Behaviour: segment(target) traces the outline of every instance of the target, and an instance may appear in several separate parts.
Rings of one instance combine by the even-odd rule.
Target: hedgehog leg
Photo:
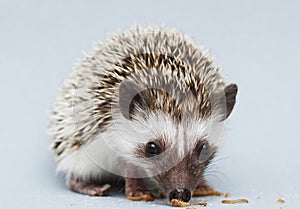
[[[213,187],[212,187],[203,179],[202,179],[196,188],[196,190],[205,191],[214,191]]]
[[[136,199],[131,197],[137,197],[135,198],[142,197],[145,195],[149,195],[147,196],[152,197],[152,195],[150,191],[148,189],[147,185],[144,180],[143,178],[127,178],[126,176],[125,181],[125,192],[127,197],[131,200],[135,200]]]
[[[106,196],[111,186],[108,184],[99,185],[99,184],[93,182],[89,182],[85,181],[80,178],[76,177],[73,175],[71,175],[67,183],[68,187],[73,191],[84,194],[92,196]]]
[[[218,193],[220,192],[217,192],[209,185],[208,184],[204,179],[202,179],[196,188],[193,192],[193,197],[204,196],[213,194]]]

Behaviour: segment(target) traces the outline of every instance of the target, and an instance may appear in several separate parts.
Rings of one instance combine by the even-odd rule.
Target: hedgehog
[[[52,139],[51,147],[57,166],[57,171],[65,174],[67,187],[76,192],[93,196],[100,196],[107,195],[111,186],[110,182],[114,179],[123,179],[125,183],[125,194],[130,199],[142,197],[146,195],[153,197],[153,193],[149,188],[149,181],[156,185],[167,196],[169,200],[176,199],[186,202],[190,200],[194,190],[209,190],[213,188],[205,181],[204,174],[220,147],[225,121],[231,113],[235,104],[237,92],[237,84],[227,84],[220,72],[220,67],[213,64],[213,59],[210,52],[195,44],[194,40],[186,35],[171,28],[154,26],[142,28],[136,25],[125,32],[117,32],[109,36],[106,41],[98,44],[95,49],[84,57],[64,82],[53,108],[50,118],[49,132]]]

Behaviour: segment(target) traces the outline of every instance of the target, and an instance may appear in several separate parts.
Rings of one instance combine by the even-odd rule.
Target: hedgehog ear
[[[235,84],[230,84],[226,86],[224,90],[226,101],[226,110],[225,117],[224,119],[228,118],[232,111],[234,107],[236,101],[236,97],[238,89],[237,85]]]
[[[229,84],[221,91],[216,92],[218,93],[213,94],[212,100],[213,108],[216,112],[216,113],[221,115],[221,120],[219,121],[223,121],[227,118],[228,118],[232,111],[234,107],[236,99],[238,88],[236,84]]]
[[[119,102],[120,110],[123,116],[127,119],[131,119],[131,115],[134,111],[137,106],[142,107],[140,108],[144,109],[148,103],[148,99],[147,99],[145,90],[144,90],[140,87],[134,83],[130,81],[126,81],[122,82],[119,88]]]

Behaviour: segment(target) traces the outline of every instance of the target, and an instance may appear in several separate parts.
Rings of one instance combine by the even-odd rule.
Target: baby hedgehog
[[[225,119],[229,116],[234,107],[237,90],[237,84],[226,84],[217,67],[212,64],[212,58],[208,52],[196,46],[193,40],[178,32],[164,27],[151,27],[145,28],[135,27],[124,33],[120,32],[112,35],[103,43],[99,43],[96,49],[84,58],[64,83],[53,109],[51,116],[49,130],[50,134],[53,139],[51,146],[54,153],[58,171],[66,174],[66,184],[71,190],[88,195],[99,196],[106,195],[110,187],[109,183],[113,179],[124,179],[126,196],[130,199],[152,194],[147,185],[149,180],[156,184],[164,194],[168,196],[170,200],[176,199],[188,202],[194,189],[211,189],[203,178],[205,170],[215,155],[218,149]]]

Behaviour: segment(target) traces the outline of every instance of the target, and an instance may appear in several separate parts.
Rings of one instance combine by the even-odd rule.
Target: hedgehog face
[[[153,105],[154,101],[150,98],[148,93],[140,91],[136,85],[130,82],[126,82],[120,86],[120,110],[124,117],[131,122],[132,128],[135,132],[143,131],[143,135],[135,134],[131,134],[131,138],[135,138],[132,148],[127,155],[134,154],[130,160],[145,171],[146,175],[156,181],[157,185],[161,187],[162,191],[169,195],[170,199],[176,198],[187,201],[191,198],[191,193],[203,179],[203,175],[207,167],[213,158],[219,145],[224,125],[223,121],[230,113],[233,107],[235,100],[236,90],[235,85],[230,85],[222,91],[219,91],[214,94],[212,103],[216,101],[216,109],[204,117],[198,109],[199,105],[188,97],[180,104],[186,111],[179,111],[179,113],[173,114],[174,105],[171,109],[171,113],[165,108],[153,108],[154,106],[163,107],[163,105]],[[220,101],[226,105],[230,104],[225,113]]]
[[[149,139],[137,144],[134,150],[135,158],[140,160],[139,166],[143,168],[148,176],[154,180],[164,193],[168,194],[171,199],[178,198],[188,201],[191,193],[203,178],[205,170],[213,158],[215,154],[217,146],[209,141],[210,141],[206,134],[207,123],[199,121],[180,122],[172,120],[171,116],[165,115],[161,112],[158,111],[153,113],[146,119],[140,119],[150,132],[147,136],[151,136]],[[198,129],[196,126],[198,123]]]

